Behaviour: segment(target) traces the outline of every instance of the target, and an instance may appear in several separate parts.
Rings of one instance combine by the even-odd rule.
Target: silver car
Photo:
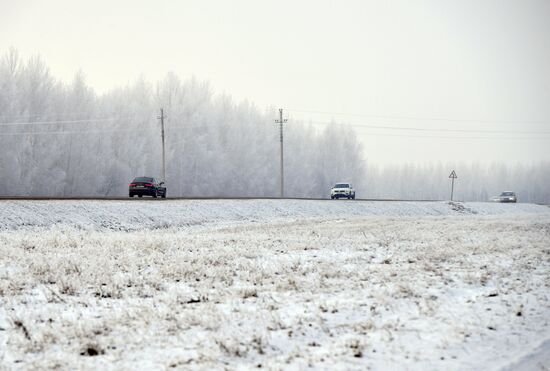
[[[351,183],[338,183],[333,187],[331,189],[331,194],[330,192],[331,199],[347,198],[348,199],[355,199],[355,191]]]
[[[501,202],[507,202],[516,203],[517,201],[517,197],[515,193],[516,192],[509,191],[505,191],[500,194],[496,200],[496,201]]]

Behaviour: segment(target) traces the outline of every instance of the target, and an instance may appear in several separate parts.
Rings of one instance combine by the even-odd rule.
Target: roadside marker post
[[[452,179],[451,196],[450,200],[452,201],[453,200],[454,186],[454,182],[456,178],[458,178],[456,173],[455,170],[452,170],[451,174],[449,176],[450,179]]]

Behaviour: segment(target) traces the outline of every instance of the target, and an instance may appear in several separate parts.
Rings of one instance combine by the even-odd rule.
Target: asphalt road
[[[0,200],[94,200],[117,201],[158,201],[181,200],[257,200],[279,200],[279,197],[169,197],[165,199],[160,198],[145,197],[141,198],[137,197],[132,198],[128,197],[59,197],[37,196],[30,197],[24,196],[0,196]],[[349,201],[404,201],[427,202],[432,202],[443,201],[441,200],[423,200],[401,199],[361,199],[357,198]],[[333,200],[329,198],[281,198],[287,200],[311,200],[340,201],[338,200]]]

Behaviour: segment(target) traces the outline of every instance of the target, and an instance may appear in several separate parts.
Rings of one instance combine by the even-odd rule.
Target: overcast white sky
[[[504,160],[527,162],[550,159],[550,1],[545,0],[375,1],[293,1],[287,0],[267,1],[247,0],[219,1],[148,1],[0,0],[0,53],[13,45],[24,58],[34,54],[42,55],[56,77],[69,81],[80,68],[99,93],[134,80],[141,75],[152,81],[162,78],[170,70],[184,78],[193,76],[210,81],[216,91],[230,94],[237,100],[248,99],[262,108],[271,106],[289,109],[290,118],[318,122],[341,121],[352,124],[399,128],[436,129],[443,131],[405,130],[382,128],[358,128],[358,136],[364,142],[367,159],[382,163],[413,161]],[[322,114],[298,111],[328,112]]]

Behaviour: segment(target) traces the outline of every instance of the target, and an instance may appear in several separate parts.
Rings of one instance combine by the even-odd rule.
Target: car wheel
[[[153,198],[157,198],[158,193],[159,192],[155,190],[152,196]]]
[[[139,198],[143,198],[142,197],[141,193],[140,195],[138,195]]]
[[[331,199],[334,199],[336,197],[332,196],[331,195]]]
[[[352,199],[355,200],[355,195],[354,196],[353,194]]]
[[[166,198],[166,190],[162,195],[161,197],[164,199]]]

